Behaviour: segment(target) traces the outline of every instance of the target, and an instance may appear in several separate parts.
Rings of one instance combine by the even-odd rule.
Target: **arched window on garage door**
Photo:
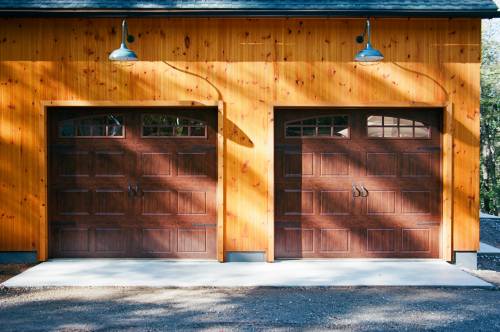
[[[346,115],[331,115],[327,116],[323,116],[285,122],[285,137],[288,138],[343,138],[349,138],[350,134],[349,125],[349,117]]]
[[[108,114],[104,115],[100,115],[84,117],[80,117],[71,119],[66,119],[58,122],[58,136],[61,138],[97,138],[95,137],[103,138],[107,137],[114,138],[123,138],[125,130],[123,116],[118,114]]]
[[[199,120],[163,114],[142,114],[142,129],[141,133],[142,137],[194,137],[198,138],[203,137],[207,137],[207,126],[205,122]]]

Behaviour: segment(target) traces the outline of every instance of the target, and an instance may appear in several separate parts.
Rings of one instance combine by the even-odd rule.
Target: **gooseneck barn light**
[[[125,18],[122,23],[122,38],[120,47],[112,52],[109,56],[109,60],[114,61],[137,61],[138,58],[134,51],[129,49],[126,44],[127,40],[132,43],[134,37],[128,34],[128,27]]]
[[[360,44],[364,42],[365,34],[367,38],[367,42],[365,48],[355,55],[354,60],[360,62],[375,62],[382,61],[384,58],[383,54],[379,50],[375,49],[371,46],[371,32],[370,21],[371,20],[367,19],[364,31],[362,35],[356,37],[356,41]]]

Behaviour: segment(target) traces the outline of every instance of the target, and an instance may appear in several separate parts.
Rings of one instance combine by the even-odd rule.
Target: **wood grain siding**
[[[224,223],[218,219],[218,227],[224,229],[224,251],[268,251],[267,260],[273,260],[273,157],[273,107],[277,105],[300,106],[332,105],[363,106],[403,104],[453,105],[452,117],[446,128],[453,127],[453,166],[445,166],[445,171],[453,168],[453,178],[445,180],[453,189],[451,212],[446,215],[453,220],[453,250],[477,250],[479,243],[479,97],[480,19],[373,19],[373,44],[385,54],[384,62],[377,64],[358,64],[351,60],[360,47],[353,39],[363,30],[364,19],[139,19],[131,18],[128,22],[131,33],[137,37],[132,45],[141,61],[132,64],[112,63],[107,60],[109,52],[119,46],[120,19],[1,19],[0,31],[0,251],[38,250],[40,259],[46,259],[47,195],[46,117],[43,104],[55,100],[91,105],[100,101],[140,106],[141,101],[194,100],[201,102],[221,101],[224,137],[218,143],[223,149],[224,166],[220,165],[225,181],[222,189],[225,202],[218,201],[218,207],[224,211]],[[187,250],[198,250],[202,242],[185,244]],[[169,248],[157,248],[152,244],[151,250],[165,250]]]

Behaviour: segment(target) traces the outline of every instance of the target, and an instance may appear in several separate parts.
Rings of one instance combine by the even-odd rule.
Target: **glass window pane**
[[[341,125],[343,126],[348,124],[348,116],[335,116],[334,119],[334,124],[337,125]]]
[[[171,125],[173,121],[171,117],[164,115],[156,115],[157,118],[156,123],[162,126],[166,126]]]
[[[95,119],[89,118],[84,118],[80,119],[75,119],[75,123],[76,123],[83,126],[83,125],[88,126],[92,125],[92,124],[96,123]]]
[[[189,125],[190,124],[190,120],[189,119],[177,118],[176,120],[178,125],[181,126]]]
[[[174,136],[188,136],[188,127],[182,126],[178,126],[180,127],[174,127]]]
[[[349,131],[348,127],[344,126],[339,126],[341,127],[335,127],[334,130],[334,136],[341,137],[349,137]]]
[[[331,127],[318,127],[318,136],[330,136],[333,134],[331,133],[332,129]]]
[[[82,124],[87,125],[105,125],[107,121],[107,116],[101,116],[99,117],[94,117],[81,119],[79,120],[80,121],[76,120]]]
[[[161,127],[157,130],[159,131],[158,135],[161,136],[173,136],[173,128],[171,127]]]
[[[319,125],[331,125],[332,123],[332,118],[330,117],[321,117],[317,119],[318,126]]]
[[[299,127],[287,127],[286,130],[286,136],[289,137],[300,137],[301,135],[301,128]]]
[[[194,120],[190,120],[189,123],[190,125],[197,126],[202,126],[204,125],[202,121]]]
[[[381,125],[382,125],[382,116],[378,116],[373,115],[369,116],[368,115],[367,124],[368,126]]]
[[[143,136],[157,136],[158,134],[158,127],[143,127]]]
[[[415,127],[415,138],[429,138],[430,136],[430,131],[428,127]]]
[[[396,127],[384,127],[384,137],[398,137],[398,128]]]
[[[70,124],[66,124],[59,127],[59,136],[62,137],[73,137],[75,134],[75,130],[74,126]]]
[[[419,121],[415,121],[415,126],[425,126],[425,124],[424,123]]]
[[[190,132],[190,136],[197,136],[197,137],[201,136],[201,137],[205,136],[205,127],[191,127]]]
[[[108,136],[123,136],[123,126],[108,126]]]
[[[400,118],[400,126],[412,126],[413,124],[413,120],[409,119]]]
[[[116,125],[123,125],[123,117],[121,116],[109,115],[107,118],[107,124]]]
[[[314,119],[306,119],[301,122],[305,125],[316,125],[316,118],[312,118]]]
[[[316,136],[316,128],[314,127],[303,127],[303,132],[302,136]]]
[[[72,120],[64,120],[59,123],[58,132],[60,137],[95,137],[118,136],[123,136],[123,116],[109,115],[105,115],[101,116],[96,116],[83,118],[79,118]],[[109,133],[110,127],[113,131],[112,134]]]
[[[404,137],[408,138],[409,137],[413,137],[413,128],[411,127],[400,127],[400,129],[399,133],[400,137]]]
[[[101,126],[93,126],[91,130],[91,136],[106,136],[106,127],[103,125],[99,125]]]
[[[147,114],[143,116],[143,125],[152,125],[157,124],[157,120],[155,116],[150,114]]]
[[[368,127],[368,137],[383,137],[383,128],[381,127]]]
[[[384,126],[396,126],[398,123],[398,118],[394,117],[390,117],[384,116]]]
[[[77,131],[76,135],[79,136],[83,136],[83,137],[87,136],[91,136],[91,127],[86,125],[81,125],[77,127]]]

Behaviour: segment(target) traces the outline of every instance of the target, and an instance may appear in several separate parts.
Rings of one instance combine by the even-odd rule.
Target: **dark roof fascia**
[[[254,17],[337,17],[335,18],[364,17],[395,18],[401,17],[406,18],[493,18],[500,17],[500,11],[486,10],[451,11],[425,10],[279,10],[267,9],[263,10],[253,9],[230,9],[226,10],[210,9],[195,9],[181,10],[177,9],[173,10],[163,9],[116,9],[54,9],[28,9],[24,10],[16,9],[0,9],[0,17],[52,17],[56,18],[69,17],[103,18],[110,17],[191,17],[199,18],[204,17],[210,18],[241,17],[249,18]]]

